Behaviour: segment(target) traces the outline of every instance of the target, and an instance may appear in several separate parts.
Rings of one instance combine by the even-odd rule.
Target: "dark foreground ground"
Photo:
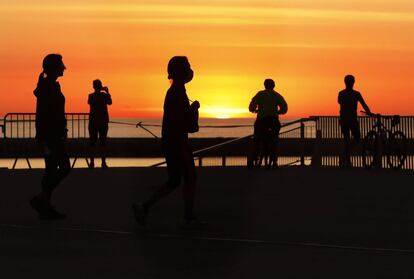
[[[200,232],[181,231],[179,227],[182,215],[181,191],[177,191],[154,208],[151,214],[148,227],[144,230],[136,226],[130,208],[133,201],[141,199],[166,178],[166,169],[128,168],[101,170],[75,169],[56,192],[54,203],[70,217],[65,221],[51,222],[38,221],[27,201],[38,191],[42,170],[0,170],[0,278],[414,278],[414,174],[385,171],[346,170],[291,167],[273,171],[260,170],[248,171],[243,168],[205,168],[199,170],[198,214],[209,222],[208,230]]]

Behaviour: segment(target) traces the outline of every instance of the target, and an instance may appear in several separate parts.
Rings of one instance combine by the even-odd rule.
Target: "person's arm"
[[[338,95],[338,104],[342,105],[342,95],[340,92]]]
[[[284,98],[282,97],[281,96],[280,101],[278,107],[278,114],[281,115],[286,114],[288,110],[288,106]]]
[[[257,95],[258,97],[257,93],[252,99],[249,105],[249,111],[253,113],[255,113],[257,110],[258,103],[257,102]]]
[[[91,95],[88,95],[88,101],[87,102],[89,106],[91,103]]]
[[[109,91],[106,96],[106,101],[107,105],[111,105],[112,103],[112,99],[110,93],[109,95]]]
[[[109,88],[106,86],[102,88],[106,93],[106,103],[107,105],[111,105],[112,103],[112,101],[111,96],[109,92]]]
[[[359,92],[358,96],[358,100],[361,104],[363,108],[368,115],[372,114],[371,113],[370,109],[364,100],[361,94]]]

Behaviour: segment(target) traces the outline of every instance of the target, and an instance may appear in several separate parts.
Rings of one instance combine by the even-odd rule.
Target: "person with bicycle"
[[[253,113],[257,113],[257,117],[254,126],[254,140],[252,157],[248,162],[248,167],[253,167],[253,162],[257,157],[261,142],[271,141],[270,156],[270,164],[273,164],[273,168],[277,168],[277,143],[281,126],[279,119],[279,115],[287,114],[288,106],[283,96],[274,90],[275,86],[275,82],[271,79],[266,79],[264,82],[265,89],[257,93],[252,99],[249,105],[249,111]]]
[[[359,123],[357,117],[357,112],[358,102],[360,103],[366,112],[367,116],[372,114],[368,106],[364,100],[360,92],[353,89],[355,81],[355,77],[352,75],[346,75],[344,79],[345,84],[346,88],[339,92],[338,97],[338,102],[340,106],[340,123],[341,131],[343,135],[344,139],[344,161],[341,163],[346,167],[350,167],[352,166],[350,158],[351,152],[351,141],[350,134],[351,132],[355,143],[359,142],[361,137],[360,134]]]

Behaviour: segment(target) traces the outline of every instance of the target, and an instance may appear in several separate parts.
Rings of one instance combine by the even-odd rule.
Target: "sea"
[[[191,137],[205,138],[228,137],[239,137],[250,134],[253,132],[254,119],[250,118],[224,119],[202,118],[199,121],[200,128],[198,132],[188,135]],[[150,119],[128,118],[117,118],[115,119],[111,119],[109,126],[108,136],[115,138],[123,137],[124,138],[136,137],[140,138],[145,137],[161,137],[161,129],[162,119]],[[143,126],[135,126],[139,123]]]
[[[230,118],[226,119],[206,118],[200,118],[199,122],[200,130],[196,133],[189,134],[190,137],[201,138],[233,137],[241,137],[249,135],[253,133],[254,118]],[[161,137],[161,129],[162,119],[150,119],[128,118],[116,118],[111,120],[109,127],[108,136],[113,138],[148,137]],[[292,118],[287,119],[280,119],[283,124],[297,119]],[[143,126],[135,126],[139,123]]]

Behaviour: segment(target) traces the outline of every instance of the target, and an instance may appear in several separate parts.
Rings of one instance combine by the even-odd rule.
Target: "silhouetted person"
[[[91,154],[89,166],[91,168],[95,167],[94,160],[96,145],[99,135],[99,141],[100,153],[102,160],[101,164],[102,168],[108,168],[106,163],[105,152],[105,148],[108,130],[109,117],[108,110],[107,106],[112,104],[112,100],[109,91],[108,87],[103,87],[101,81],[97,79],[93,81],[94,92],[88,95],[88,104],[90,105],[89,122],[89,130],[90,140]]]
[[[168,173],[168,180],[143,203],[137,203],[133,204],[133,208],[137,222],[141,225],[145,225],[147,216],[150,211],[151,207],[164,197],[180,186],[183,177],[184,183],[183,194],[184,200],[184,225],[196,226],[203,225],[194,214],[194,203],[196,183],[196,171],[193,158],[193,155],[188,142],[188,133],[198,131],[198,126],[197,121],[199,105],[198,101],[193,102],[190,106],[188,97],[186,91],[185,84],[191,81],[193,77],[193,72],[186,56],[175,56],[168,62],[168,79],[172,80],[172,84],[167,92],[164,103],[164,110],[162,128],[162,145],[163,151],[166,161]]]
[[[360,136],[359,123],[357,119],[357,110],[358,102],[362,105],[367,114],[370,116],[371,112],[368,106],[365,102],[360,92],[354,90],[353,87],[355,82],[355,78],[351,75],[347,75],[344,79],[345,84],[346,88],[339,92],[338,98],[338,102],[340,106],[340,123],[341,129],[344,139],[344,152],[345,166],[351,166],[350,153],[351,148],[350,135],[351,132],[355,141],[358,142],[360,141]]]
[[[274,168],[277,168],[277,149],[279,133],[281,126],[279,119],[279,115],[287,114],[288,106],[282,95],[274,90],[275,82],[271,79],[266,79],[264,82],[265,90],[259,91],[252,99],[249,106],[249,111],[253,113],[257,113],[257,117],[254,126],[254,131],[253,160],[257,157],[260,143],[267,140],[271,141],[275,144],[271,144],[272,149],[270,150],[271,154],[270,159]],[[249,167],[252,167],[252,161],[248,160]],[[270,139],[266,138],[270,136]]]
[[[65,112],[65,98],[61,90],[60,85],[57,79],[62,76],[66,68],[62,60],[62,56],[58,54],[48,54],[43,61],[43,70],[39,77],[37,86],[34,93],[37,98],[36,109],[36,138],[44,146],[45,172],[41,182],[41,193],[30,200],[30,204],[38,213],[40,219],[64,219],[66,216],[54,209],[51,205],[51,197],[54,190],[62,180],[70,171],[70,162],[65,150],[64,144],[67,134]]]

